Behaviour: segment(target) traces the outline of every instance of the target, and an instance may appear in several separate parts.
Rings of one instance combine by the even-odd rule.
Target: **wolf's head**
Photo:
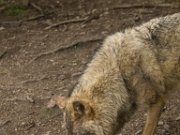
[[[67,98],[60,96],[57,99],[57,105],[63,110],[64,114],[64,125],[66,129],[67,135],[104,135],[102,127],[95,115],[95,111],[92,104],[86,99],[75,99]]]
[[[124,81],[115,69],[111,69],[104,73],[100,73],[94,77],[90,77],[89,73],[84,75],[80,80],[73,90],[73,92],[67,97],[63,97],[61,96],[56,99],[56,103],[59,107],[63,109],[64,113],[64,121],[67,132],[68,135],[113,135],[117,134],[129,117],[129,113],[132,106],[130,102],[129,97]]]

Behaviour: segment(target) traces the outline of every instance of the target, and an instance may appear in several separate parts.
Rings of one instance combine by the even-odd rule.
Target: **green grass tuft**
[[[24,15],[27,9],[23,7],[13,6],[10,7],[4,11],[4,14],[7,16],[20,16],[20,17]]]
[[[4,0],[0,0],[0,5],[3,4],[4,4]]]

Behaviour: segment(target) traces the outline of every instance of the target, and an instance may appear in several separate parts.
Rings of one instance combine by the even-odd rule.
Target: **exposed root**
[[[45,30],[47,30],[51,28],[57,27],[61,25],[73,23],[77,23],[82,22],[86,23],[89,22],[94,19],[98,19],[100,14],[92,14],[91,16],[84,18],[76,19],[72,19],[64,21],[61,21],[57,23],[51,25],[45,28]]]
[[[41,7],[40,7],[34,3],[30,3],[30,5],[42,14],[44,14],[44,13]]]
[[[118,5],[111,8],[114,9],[125,9],[140,8],[180,8],[180,4],[175,4],[177,5],[173,4],[141,4],[131,5],[127,4],[129,5]]]
[[[84,43],[93,42],[101,41],[102,39],[102,37],[100,36],[95,36],[97,37],[93,37],[86,39],[88,38],[86,38],[82,40],[75,41],[68,45],[64,46],[59,46],[61,47],[54,49],[56,50],[53,50],[46,52],[40,54],[31,61],[31,62],[39,59],[48,55],[49,55],[62,51],[66,49],[72,48],[76,46],[85,45]]]
[[[58,27],[60,25],[66,24],[73,23],[83,22],[87,20],[87,18],[82,18],[80,19],[73,19],[59,22],[51,25],[45,28],[45,30],[47,30],[51,28]]]

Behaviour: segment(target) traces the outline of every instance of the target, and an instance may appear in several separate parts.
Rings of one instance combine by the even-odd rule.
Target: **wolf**
[[[127,29],[123,32],[118,32],[106,38],[101,47],[90,62],[74,88],[67,97],[57,96],[55,100],[56,104],[63,110],[64,116],[65,126],[67,130],[67,135],[115,135],[119,133],[125,123],[129,121],[132,115],[134,114],[138,107],[147,106],[148,110],[146,123],[143,131],[143,135],[154,135],[161,112],[170,94],[176,90],[180,90],[180,13],[177,13],[153,19],[139,26]]]

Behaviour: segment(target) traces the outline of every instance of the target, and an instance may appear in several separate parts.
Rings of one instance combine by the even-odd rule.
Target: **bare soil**
[[[86,67],[86,64],[91,60],[93,55],[101,45],[103,40],[106,36],[114,33],[118,31],[122,31],[126,28],[133,27],[156,17],[163,16],[177,12],[180,12],[180,7],[178,7],[178,0],[158,0],[154,1],[148,0],[89,0],[41,0],[37,1],[33,0],[34,4],[41,8],[43,12],[32,6],[29,7],[26,13],[22,16],[7,16],[0,12],[0,135],[63,135],[62,122],[62,113],[57,107],[53,108],[47,108],[47,103],[53,95],[64,94],[76,83],[78,78]],[[180,96],[175,93],[169,101],[163,113],[160,121],[158,125],[157,135],[180,135]],[[131,121],[127,124],[120,135],[140,135],[145,121],[146,112],[140,109],[134,116]],[[61,22],[61,23],[55,27],[52,25]],[[175,5],[170,7],[169,3]],[[132,6],[137,3],[139,6]],[[142,6],[144,4],[149,6]]]

